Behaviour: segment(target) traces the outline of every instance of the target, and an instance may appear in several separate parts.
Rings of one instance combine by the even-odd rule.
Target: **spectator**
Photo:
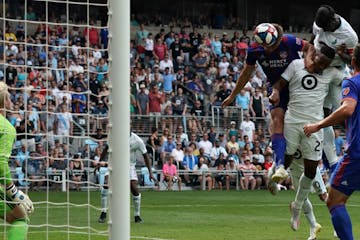
[[[165,163],[165,159],[166,155],[172,154],[171,153],[176,147],[176,145],[174,141],[172,136],[170,135],[169,135],[166,141],[162,144],[161,151],[161,166]]]
[[[82,159],[80,158],[80,154],[75,154],[73,159],[70,161],[69,166],[71,179],[73,182],[77,191],[81,191],[80,190],[82,183],[82,179],[84,175],[84,165]]]
[[[199,100],[196,100],[195,104],[196,105],[191,108],[190,115],[193,117],[189,118],[188,125],[190,129],[195,128],[197,133],[198,132],[203,133],[203,127],[205,124],[205,113],[204,108]]]
[[[59,113],[56,113],[56,116],[54,124],[54,135],[68,137],[73,135],[73,120],[72,115],[69,111],[68,113],[67,107],[65,104],[61,104]],[[59,138],[62,140],[68,142],[68,141],[63,138]]]
[[[227,161],[223,154],[220,154],[218,160],[217,158],[214,164],[214,168],[215,166],[216,170],[218,170],[216,174],[215,175],[213,183],[213,189],[215,189],[216,182],[218,185],[220,190],[222,190],[222,186],[224,185],[226,179],[226,175],[224,174],[225,173],[220,171],[225,170],[226,170]]]
[[[235,159],[233,157],[229,157],[228,160],[228,164],[226,166],[227,173],[226,174],[226,188],[228,192],[230,189],[230,184],[235,182],[236,183],[238,175],[238,165],[236,163]]]
[[[237,95],[235,101],[235,105],[243,110],[243,114],[245,115],[249,114],[250,100],[250,99],[246,93],[247,92],[243,89],[239,92],[241,93]]]
[[[220,142],[221,141],[217,140],[216,139],[214,147],[211,150],[210,156],[211,160],[212,163],[214,163],[219,157],[221,153],[225,159],[228,155],[228,154],[225,149],[226,148],[224,148],[220,146]]]
[[[183,90],[182,88],[178,88],[177,93],[172,99],[171,101],[172,103],[172,107],[173,113],[176,117],[175,118],[175,128],[181,125],[182,125],[183,116],[185,116],[187,111],[187,100],[186,96],[183,95]]]
[[[204,149],[204,153],[205,155],[210,157],[212,146],[213,148],[213,144],[209,141],[209,137],[208,134],[205,133],[203,136],[203,138],[200,142],[199,140],[198,147],[199,149],[202,148]]]
[[[243,120],[240,126],[241,136],[244,138],[245,135],[248,136],[249,140],[249,142],[252,142],[254,138],[255,128],[255,124],[250,119],[250,115],[246,113],[244,121]]]
[[[209,170],[208,166],[206,163],[206,159],[203,157],[199,157],[198,159],[198,163],[196,164],[194,168],[194,172],[197,176],[197,177],[196,181],[200,183],[202,189],[204,188],[203,183],[207,183],[208,189],[208,191],[212,190],[212,178],[210,172],[208,172]],[[203,177],[205,177],[205,181],[203,181]]]
[[[156,60],[160,62],[160,61],[164,59],[167,53],[167,47],[165,43],[164,43],[162,38],[157,38],[155,43],[154,46],[153,55]]]
[[[255,94],[251,96],[250,103],[250,105],[249,103],[251,113],[254,118],[257,117],[256,122],[263,121],[264,121],[264,117],[266,116],[266,112],[267,112],[264,106],[264,103],[263,98],[261,94],[261,89],[256,87]]]
[[[251,190],[254,190],[256,186],[256,180],[254,176],[257,169],[251,162],[249,156],[246,156],[245,159],[244,164],[241,164],[239,168],[241,170],[242,174],[242,176],[240,182],[241,188],[244,190],[249,190],[249,186]]]
[[[24,143],[23,145],[22,143],[21,148],[17,153],[16,157],[15,158],[15,169],[18,180],[18,182],[20,186],[24,186],[28,184],[27,183],[25,180],[25,176],[26,172],[25,173],[26,167],[27,166],[25,166],[29,159],[30,155],[30,151],[27,150],[27,147]]]
[[[77,86],[76,88],[76,92],[72,94],[72,112],[75,113],[85,113],[87,109],[87,99],[86,94],[82,92],[82,90],[81,86]]]
[[[193,171],[196,164],[198,164],[198,159],[193,153],[193,148],[191,147],[186,147],[185,154],[182,164],[182,167],[179,169],[184,169],[187,171]],[[186,173],[184,174],[184,178],[185,180],[187,185],[190,185],[191,183],[190,177],[188,173]]]
[[[337,129],[334,131],[335,135],[335,142],[336,152],[337,156],[341,156],[343,153],[343,149],[345,144],[343,138],[340,133],[341,133],[339,129]]]
[[[166,67],[163,76],[163,89],[165,94],[171,94],[173,91],[173,82],[177,80],[176,79],[174,75],[170,72],[170,68],[168,67]]]
[[[174,72],[173,62],[169,59],[169,54],[166,54],[164,59],[159,62],[159,68],[160,72],[165,72],[166,68],[168,68],[169,69],[169,73],[172,75]]]
[[[178,168],[182,165],[182,162],[184,158],[184,151],[182,149],[183,146],[181,142],[176,142],[176,148],[172,150],[171,155],[173,157],[176,164]]]
[[[231,149],[235,149],[235,152],[238,153],[240,152],[240,147],[236,140],[236,136],[235,135],[231,135],[230,140],[231,141],[227,142],[226,147],[227,152],[230,152]]]
[[[174,157],[170,155],[168,156],[167,157],[167,163],[163,165],[162,171],[164,176],[164,181],[168,182],[167,183],[167,188],[170,192],[172,189],[172,184],[177,182],[179,191],[181,191],[181,179],[178,174],[177,171],[176,165],[173,163],[174,159]]]
[[[45,177],[43,176],[45,168],[45,164],[44,159],[41,155],[35,152],[30,152],[30,157],[25,165],[25,169],[24,171],[29,179],[30,179],[31,185],[30,183],[30,188],[35,191],[38,191],[43,184],[43,181]]]

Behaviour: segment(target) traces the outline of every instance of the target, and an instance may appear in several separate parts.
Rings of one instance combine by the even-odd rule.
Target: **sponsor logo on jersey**
[[[349,94],[350,90],[350,89],[351,88],[347,87],[343,89],[343,95],[345,96]]]
[[[345,180],[341,182],[341,185],[348,186],[348,182]]]

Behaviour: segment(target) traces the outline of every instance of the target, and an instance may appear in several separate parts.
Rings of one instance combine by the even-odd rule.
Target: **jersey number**
[[[312,75],[305,75],[302,79],[301,83],[303,88],[306,90],[311,90],[315,88],[316,88],[318,82],[317,78]]]
[[[317,140],[316,143],[315,149],[313,149],[317,152],[321,151],[320,150],[319,148],[321,143],[319,143],[321,142]]]

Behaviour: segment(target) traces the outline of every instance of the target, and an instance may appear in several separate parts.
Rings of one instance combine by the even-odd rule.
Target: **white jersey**
[[[130,165],[131,165],[135,166],[137,161],[136,153],[139,151],[143,154],[147,153],[146,147],[142,139],[134,133],[131,133],[130,138]]]
[[[313,24],[313,33],[315,36],[314,45],[317,50],[321,48],[320,42],[322,42],[334,49],[344,44],[351,54],[355,47],[358,42],[358,37],[356,33],[351,26],[345,19],[338,15],[337,15],[340,19],[341,23],[338,29],[333,32],[326,32],[321,28],[317,26],[315,22]],[[330,66],[342,67],[343,69],[346,65],[337,53]]]
[[[320,74],[311,74],[306,71],[303,59],[296,59],[290,64],[281,76],[287,81],[289,82],[289,98],[288,109],[284,120],[289,123],[306,123],[319,121],[323,119],[323,110],[324,100],[328,92],[329,84],[335,79],[339,77],[340,71],[333,67],[328,67]]]

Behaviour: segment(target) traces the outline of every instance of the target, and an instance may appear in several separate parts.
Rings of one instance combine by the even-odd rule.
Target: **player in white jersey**
[[[149,172],[149,176],[151,180],[157,181],[152,172],[151,163],[147,153],[146,146],[143,141],[139,136],[132,132],[131,131],[130,138],[130,181],[132,197],[134,206],[134,210],[135,222],[138,223],[142,223],[142,220],[140,216],[141,198],[141,194],[139,193],[138,184],[138,180],[136,171],[135,167],[137,160],[137,155],[136,157],[137,152],[140,152],[144,158],[144,160]]]
[[[288,84],[289,90],[289,98],[288,109],[285,116],[284,132],[286,141],[286,152],[285,165],[291,163],[292,158],[300,144],[303,153],[304,163],[304,172],[300,178],[299,183],[299,187],[294,201],[291,205],[292,212],[291,227],[296,231],[299,227],[300,211],[309,194],[312,182],[316,174],[317,165],[322,155],[322,146],[323,136],[322,131],[308,139],[303,132],[303,126],[308,123],[320,121],[324,117],[323,108],[324,100],[328,92],[329,84],[335,79],[339,77],[340,72],[333,67],[328,67],[335,54],[335,50],[325,45],[316,53],[313,66],[314,73],[309,73],[305,68],[304,59],[295,60],[291,63],[282,75],[281,80],[272,87],[275,89],[270,97],[271,101],[276,104],[279,100],[279,96],[278,91]]]
[[[341,93],[341,83],[344,78],[350,78],[349,69],[345,64],[350,64],[351,56],[358,41],[358,37],[356,33],[349,23],[343,18],[335,13],[334,9],[328,5],[321,5],[317,11],[315,21],[313,24],[313,41],[315,49],[319,50],[323,43],[337,51],[336,54],[330,66],[335,67],[344,74],[331,84],[330,85],[328,96],[326,97],[324,107],[325,117],[331,113],[331,110],[337,109],[340,105]],[[334,142],[335,138],[334,132],[332,127],[324,128],[324,151],[329,162],[331,172],[335,168],[338,158],[337,156]]]
[[[151,162],[149,158],[147,153],[146,146],[141,138],[137,134],[130,132],[130,169],[129,173],[130,177],[130,184],[132,196],[134,207],[134,211],[135,223],[142,223],[142,220],[140,216],[141,199],[141,195],[138,188],[138,179],[135,166],[137,161],[137,152],[139,151],[142,155],[149,172],[149,176],[151,180],[157,181],[152,172],[151,166]],[[108,200],[107,201],[108,195],[108,173],[105,177],[105,182],[101,190],[101,203],[102,211],[100,216],[98,220],[100,223],[104,223],[106,219],[107,204]],[[105,166],[100,163],[107,162],[108,152],[108,147],[107,144],[102,153],[100,158],[100,162],[99,166]]]

